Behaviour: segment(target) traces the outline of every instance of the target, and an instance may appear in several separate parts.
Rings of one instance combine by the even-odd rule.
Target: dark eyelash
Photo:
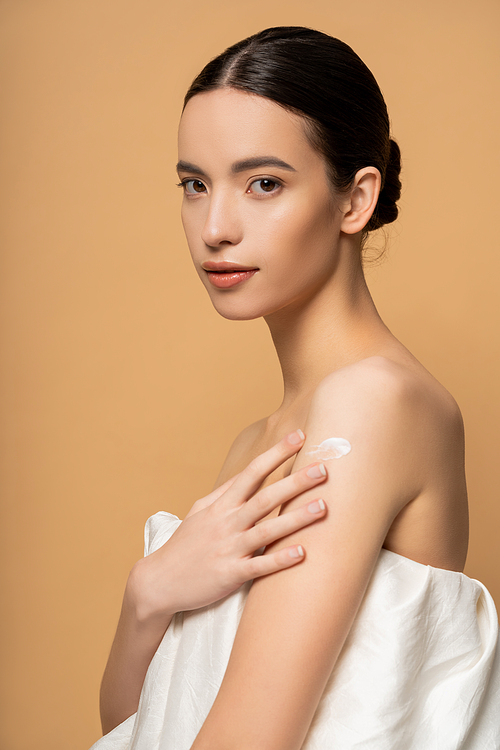
[[[178,183],[176,183],[176,186],[182,188],[186,186],[189,182],[194,182],[198,181],[205,185],[205,183],[203,183],[203,181],[198,178],[185,178]]]
[[[266,179],[276,184],[276,186],[283,187],[282,182],[275,178],[269,178],[265,177],[263,178],[258,178],[252,181],[252,183],[261,181]],[[186,178],[175,184],[176,186],[181,188],[185,186],[189,182],[195,181],[195,178]]]
[[[266,180],[270,182],[273,182],[277,188],[283,187],[283,183],[278,179],[277,178],[265,177],[260,177],[253,180],[252,181],[250,186],[256,183],[258,183]],[[268,192],[269,195],[275,192],[275,190]]]

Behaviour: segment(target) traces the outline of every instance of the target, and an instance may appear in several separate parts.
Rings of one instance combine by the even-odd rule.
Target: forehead
[[[266,98],[232,89],[225,88],[196,95],[188,102],[181,118],[179,129],[179,158],[201,165],[208,162],[220,165],[221,161],[229,164],[248,157],[265,155],[277,157],[299,169],[314,161],[322,161],[317,153],[310,145],[306,138],[302,118],[288,111]]]

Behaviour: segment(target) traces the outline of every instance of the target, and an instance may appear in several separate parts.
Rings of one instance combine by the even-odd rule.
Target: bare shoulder
[[[455,441],[463,435],[463,422],[460,410],[454,398],[423,366],[410,367],[382,356],[373,356],[333,372],[323,379],[316,389],[311,402],[309,418],[314,421],[346,415],[352,420],[362,418],[368,428],[376,419],[379,429],[401,429],[408,432],[414,440],[435,431],[446,443],[452,435]]]
[[[468,517],[464,459],[464,427],[459,407],[449,392],[422,367],[409,367],[383,357],[372,357],[332,373],[318,385],[311,402],[306,431],[308,444],[314,446],[331,437],[346,439],[352,444],[352,455],[356,452],[360,457],[359,469],[374,482],[381,482],[394,514],[384,542],[388,549],[426,564],[456,570],[463,569],[467,549]],[[313,452],[308,458],[321,457]],[[311,452],[311,448],[306,445],[304,450]]]
[[[383,472],[385,467],[401,488],[400,501],[404,505],[435,486],[443,486],[452,466],[455,475],[463,482],[464,433],[461,413],[453,397],[422,365],[411,366],[376,355],[330,373],[317,387],[311,400],[306,429],[307,436],[316,446],[326,439],[336,437],[356,442],[356,448],[373,457],[379,462],[379,471]],[[456,485],[450,491],[457,491]]]

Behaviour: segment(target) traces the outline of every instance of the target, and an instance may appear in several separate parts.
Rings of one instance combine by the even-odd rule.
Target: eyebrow
[[[234,162],[231,167],[231,173],[236,174],[256,168],[267,166],[276,167],[294,172],[296,171],[291,165],[276,157],[270,156],[264,156],[260,157],[254,157]],[[185,172],[197,174],[201,176],[207,176],[205,172],[198,166],[188,162],[180,160],[176,167],[178,172]]]

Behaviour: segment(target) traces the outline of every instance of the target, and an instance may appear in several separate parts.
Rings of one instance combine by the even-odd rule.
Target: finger
[[[266,487],[255,494],[238,512],[238,523],[241,524],[240,529],[249,528],[276,508],[294,498],[303,492],[325,481],[327,477],[327,471],[325,465],[320,462],[316,462]]]
[[[227,492],[228,503],[234,505],[241,505],[256,492],[267,477],[283,463],[298,452],[304,444],[305,436],[301,430],[297,430],[284,438],[268,450],[258,456],[241,472]]]
[[[229,479],[223,484],[216,488],[208,495],[202,499],[203,507],[206,507],[211,504],[225,493],[229,489],[240,474],[240,472]]]
[[[302,561],[305,557],[305,551],[301,545],[295,545],[272,553],[250,558],[245,563],[244,572],[245,580],[250,580],[288,568]]]
[[[274,542],[316,521],[325,516],[326,512],[326,505],[323,499],[319,499],[308,503],[301,507],[288,513],[282,515],[265,521],[249,529],[244,535],[244,554],[252,554],[257,550]]]
[[[208,495],[197,500],[185,517],[185,520],[191,516],[213,504],[218,498],[222,496],[227,489],[231,486],[239,474],[238,474],[228,479],[225,483],[214,490]]]

